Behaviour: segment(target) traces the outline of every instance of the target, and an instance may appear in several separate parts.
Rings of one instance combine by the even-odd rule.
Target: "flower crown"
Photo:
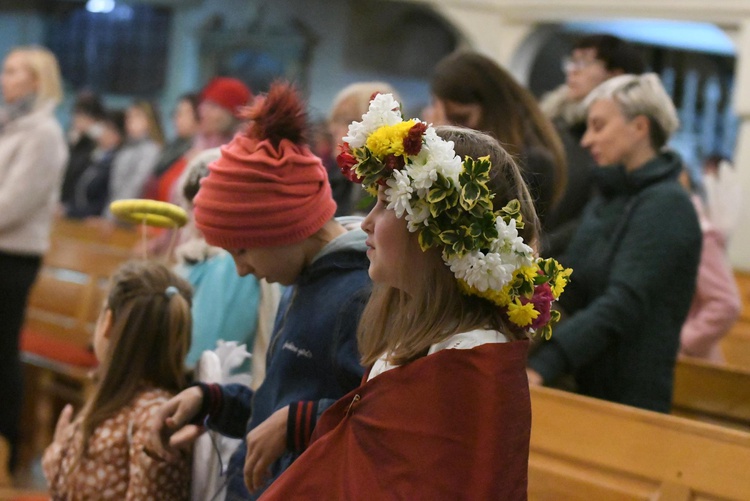
[[[490,179],[491,162],[488,157],[459,159],[454,150],[454,144],[439,137],[433,127],[417,119],[403,121],[398,103],[391,94],[377,94],[360,122],[351,122],[337,161],[344,175],[353,182],[359,183],[372,194],[376,194],[378,185],[385,185],[387,209],[394,210],[398,218],[405,217],[410,232],[418,232],[418,239],[423,252],[435,246],[442,248],[442,258],[457,278],[462,292],[483,298],[503,308],[508,319],[524,330],[550,338],[553,324],[559,320],[559,312],[551,310],[551,304],[563,292],[572,270],[563,268],[555,259],[538,259],[517,231],[524,226],[519,200],[513,200],[497,211],[493,207],[493,195],[487,185]]]

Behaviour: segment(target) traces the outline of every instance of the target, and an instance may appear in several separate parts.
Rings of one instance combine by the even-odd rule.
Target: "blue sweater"
[[[193,329],[191,346],[186,358],[187,367],[194,367],[204,351],[216,349],[218,340],[235,341],[247,345],[247,350],[252,351],[255,338],[258,315],[258,309],[261,297],[260,286],[257,279],[253,276],[241,277],[237,275],[235,264],[230,254],[226,252],[196,263],[187,263],[177,268],[178,272],[190,282],[194,289],[192,308]]]
[[[277,410],[289,405],[288,451],[271,466],[272,481],[285,470],[306,446],[318,415],[342,396],[358,386],[364,373],[356,343],[356,331],[359,318],[370,293],[369,262],[366,256],[365,235],[361,230],[353,230],[331,242],[302,273],[294,285],[286,289],[281,300],[274,330],[267,354],[267,370],[265,379],[256,392],[241,385],[215,386],[204,392],[204,408],[208,415],[207,425],[225,435],[242,438]],[[257,491],[252,497],[245,487],[243,473],[246,449],[244,440],[229,462],[227,500],[253,499],[262,493]],[[302,414],[301,426],[297,429],[295,416],[298,412]]]

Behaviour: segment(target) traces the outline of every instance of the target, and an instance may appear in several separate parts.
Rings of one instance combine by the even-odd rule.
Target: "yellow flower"
[[[516,300],[508,305],[508,315],[510,320],[517,325],[523,327],[529,325],[539,316],[539,312],[534,309],[532,303],[521,304],[520,299],[516,298]]]
[[[550,283],[553,295],[557,299],[563,292],[565,287],[569,281],[568,277],[570,276],[573,270],[571,268],[567,268],[559,272],[558,272],[554,280],[554,283]]]
[[[390,154],[397,156],[404,156],[404,151],[403,142],[409,131],[415,124],[416,120],[410,120],[391,126],[383,126],[379,128],[369,136],[366,142],[367,148],[377,157],[382,158]]]
[[[526,281],[533,283],[535,279],[538,275],[538,271],[539,269],[538,265],[535,264],[531,266],[524,266],[516,270],[516,277],[522,277]]]

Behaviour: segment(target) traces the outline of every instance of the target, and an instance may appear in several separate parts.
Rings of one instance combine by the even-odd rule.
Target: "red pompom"
[[[274,82],[266,95],[257,97],[250,106],[242,112],[241,118],[250,121],[246,134],[250,138],[260,140],[269,140],[274,146],[278,146],[282,139],[286,139],[296,144],[303,144],[306,124],[306,116],[305,107],[298,93],[291,84],[284,82]]]

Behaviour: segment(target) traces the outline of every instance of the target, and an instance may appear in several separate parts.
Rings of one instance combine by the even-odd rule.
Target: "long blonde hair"
[[[112,316],[107,351],[98,369],[99,378],[92,396],[85,405],[79,417],[82,443],[81,454],[86,455],[87,443],[96,427],[131,402],[144,383],[175,393],[186,387],[186,374],[184,363],[191,341],[192,319],[191,314],[192,288],[186,281],[178,277],[163,264],[146,261],[132,261],[123,265],[112,278],[111,287],[104,310],[109,310]]]
[[[38,83],[35,107],[47,102],[53,102],[55,105],[60,103],[63,97],[62,82],[58,61],[52,52],[45,48],[40,46],[20,46],[12,49],[9,54],[19,54],[23,56],[26,64],[37,79]]]
[[[463,294],[454,275],[444,263],[439,249],[430,249],[424,254],[424,259],[403,260],[393,266],[409,267],[412,274],[421,275],[414,283],[414,290],[409,294],[390,286],[375,284],[370,298],[363,312],[358,329],[358,344],[364,366],[371,365],[385,353],[391,364],[402,365],[425,355],[431,345],[441,341],[454,334],[480,328],[488,328],[500,331],[511,339],[518,339],[524,336],[521,330],[505,320],[502,310],[487,300]],[[459,156],[477,158],[488,155],[492,163],[490,187],[495,196],[493,205],[497,210],[513,199],[519,199],[525,227],[518,232],[529,245],[536,246],[538,221],[534,206],[519,169],[511,156],[489,135],[462,127],[444,126],[436,128],[437,134],[444,139],[454,142],[454,149]],[[408,249],[402,249],[402,256],[414,255],[413,249],[419,250],[416,234],[409,234]]]

